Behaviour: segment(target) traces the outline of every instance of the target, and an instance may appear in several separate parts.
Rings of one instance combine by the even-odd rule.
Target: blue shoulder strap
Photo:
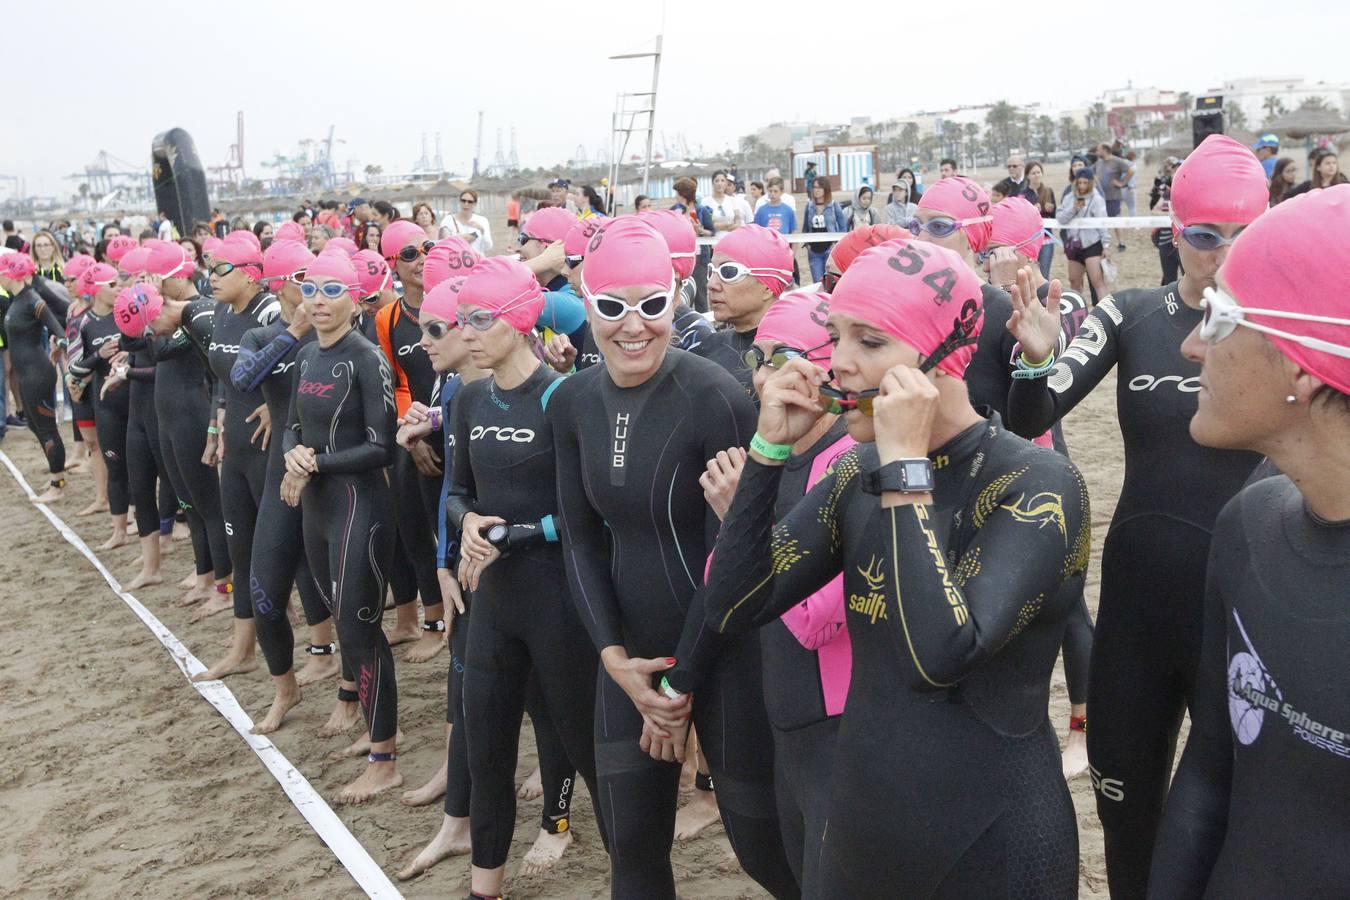
[[[551,395],[562,382],[563,378],[560,377],[553,380],[541,395],[541,407],[546,410]]]

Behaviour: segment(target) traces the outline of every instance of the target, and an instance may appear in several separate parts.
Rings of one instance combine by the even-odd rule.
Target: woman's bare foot
[[[98,549],[103,550],[111,550],[133,542],[133,540],[128,534],[125,529],[115,529],[113,533],[106,541],[99,545]],[[46,502],[40,499],[36,502]]]
[[[178,589],[185,591],[190,591],[197,587],[210,587],[209,582],[205,585],[199,585],[196,575],[191,573],[181,579],[177,585]]]
[[[721,819],[715,791],[695,790],[686,804],[678,810],[675,822],[675,839],[679,841],[689,840],[697,836],[704,830]]]
[[[1066,744],[1062,753],[1062,768],[1064,779],[1070,780],[1081,775],[1087,770],[1088,762],[1086,739],[1085,731],[1071,729],[1068,733]]]
[[[368,733],[363,733],[356,741],[344,748],[329,753],[327,758],[331,761],[336,761],[347,758],[356,758],[368,755],[372,749],[372,743]],[[396,748],[402,744],[403,734],[401,730],[396,732],[395,741]]]
[[[76,513],[76,517],[85,517],[109,510],[106,498],[100,499],[96,498],[87,506]]]
[[[272,733],[279,729],[287,712],[296,706],[302,700],[302,694],[294,676],[289,674],[275,679],[276,693],[272,704],[266,716],[260,721],[256,722],[249,732],[259,735]]]
[[[443,796],[447,790],[448,772],[448,762],[443,759],[441,765],[433,776],[421,787],[403,793],[401,801],[405,806],[418,807],[428,805],[434,802]]]
[[[190,619],[191,622],[196,622],[218,613],[233,609],[233,596],[229,593],[222,594],[213,588]]]
[[[403,782],[403,776],[397,769],[394,761],[386,762],[370,762],[363,773],[353,782],[340,790],[333,798],[335,804],[357,804],[366,802],[376,796],[400,786]]]
[[[328,721],[318,730],[318,736],[324,738],[333,737],[346,732],[356,725],[360,718],[360,713],[357,701],[350,702],[339,700],[336,704]]]
[[[157,585],[162,583],[163,579],[158,571],[149,574],[144,569],[126,586],[130,589],[136,589],[152,585]]]
[[[341,666],[336,654],[306,654],[308,658],[305,664],[296,674],[297,684],[302,687],[332,678],[340,674]]]
[[[170,536],[161,534],[159,542],[159,552],[163,555],[174,552],[175,546],[175,540]]]
[[[61,499],[64,493],[63,488],[51,484],[42,494],[33,499],[33,503],[44,504],[51,503]]]
[[[402,657],[403,661],[411,663],[422,663],[431,660],[446,647],[445,632],[429,631],[423,630],[420,635],[404,653]]]
[[[525,801],[532,801],[542,796],[543,792],[541,771],[537,766],[517,791],[517,799]]]
[[[255,652],[256,634],[254,622],[250,619],[235,619],[232,624],[230,645],[224,657],[204,672],[193,677],[193,682],[202,682],[216,680],[230,675],[251,672],[257,668]]]
[[[404,881],[414,878],[428,870],[441,861],[453,856],[468,854],[471,850],[471,844],[468,818],[457,818],[445,816],[438,834],[417,855],[406,867],[398,872],[396,877],[400,880]]]
[[[386,633],[390,646],[419,640],[423,633],[418,617],[417,602],[412,602],[396,607],[395,626]]]
[[[189,526],[185,522],[175,521],[171,534],[171,539],[175,541],[186,541],[190,540],[191,534]]]
[[[528,875],[541,873],[551,868],[561,857],[573,840],[570,829],[560,834],[551,834],[541,828],[534,844],[523,859],[520,874]]]

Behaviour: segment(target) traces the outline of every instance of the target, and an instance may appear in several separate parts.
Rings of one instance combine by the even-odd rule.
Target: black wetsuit
[[[216,579],[224,579],[232,570],[217,468],[202,462],[209,427],[214,424],[214,392],[207,360],[216,307],[214,299],[197,297],[184,306],[181,326],[167,337],[151,345],[156,358],[157,380],[165,388],[154,393],[165,465],[189,522],[198,576],[213,572]]]
[[[246,332],[241,339],[239,353],[230,375],[234,389],[256,397],[259,388],[269,410],[275,434],[269,447],[266,476],[253,540],[249,586],[258,638],[271,675],[280,676],[292,670],[294,637],[287,612],[292,585],[299,591],[307,623],[312,626],[329,619],[329,613],[307,564],[303,541],[295,539],[302,534],[302,508],[289,506],[280,497],[280,487],[285,471],[284,456],[278,436],[289,413],[297,349],[316,339],[312,329],[298,340],[288,331],[288,325],[279,317],[270,324]]]
[[[1125,453],[1124,483],[1103,549],[1101,588],[1090,673],[1088,753],[1104,835],[1108,877],[1113,898],[1143,897],[1183,711],[1192,703],[1203,616],[1204,575],[1213,523],[1223,505],[1239,490],[1260,458],[1252,453],[1203,448],[1190,437],[1189,424],[1196,411],[1200,365],[1181,356],[1180,345],[1202,316],[1184,303],[1174,283],[1165,287],[1130,290],[1105,298],[1087,316],[1077,336],[1046,378],[1015,381],[1009,395],[1009,425],[1024,435],[1040,434],[1084,398],[1114,366],[1117,370],[1117,406]]]
[[[1203,645],[1190,732],[1167,805],[1154,858],[1149,895],[1156,898],[1333,897],[1350,893],[1350,856],[1345,852],[1350,825],[1350,664],[1350,522],[1329,523],[1315,517],[1290,479],[1279,475],[1250,486],[1226,506],[1216,522],[1207,578]]]
[[[724,632],[741,632],[771,621],[843,571],[853,663],[848,701],[840,722],[829,825],[824,840],[821,883],[830,897],[1074,897],[1078,885],[1077,826],[1048,713],[1049,682],[1071,604],[1061,583],[1083,576],[1091,546],[1087,490],[1071,462],[1003,431],[996,417],[973,425],[930,455],[937,471],[933,506],[880,507],[880,499],[862,491],[860,473],[878,467],[875,444],[848,451],[785,520],[773,526],[773,509],[784,469],[747,461],[712,562],[706,600],[710,622]]]
[[[465,673],[471,606],[471,597],[464,597],[465,612],[445,610],[454,616],[449,644],[450,664],[447,670],[447,699],[446,722],[453,726],[447,749],[447,788],[444,801],[444,815],[464,819],[470,815],[472,782],[469,767],[467,737],[464,724],[463,686]],[[437,569],[446,569],[457,578],[458,544],[455,530],[449,524],[446,506],[453,474],[454,446],[454,400],[463,384],[459,375],[455,374],[441,382],[437,390],[442,416],[443,485],[438,513]]]
[[[93,375],[84,395],[92,402],[99,444],[107,467],[109,511],[114,517],[127,514],[130,498],[130,482],[127,461],[127,434],[130,405],[129,391],[126,384],[116,384],[104,394],[103,387],[111,373],[110,361],[99,354],[100,348],[109,341],[121,341],[121,335],[111,314],[99,315],[91,307],[81,327],[81,338],[84,354],[71,362],[71,369],[78,377],[88,374]]]
[[[757,329],[753,328],[743,332],[730,329],[721,329],[703,338],[692,352],[717,363],[734,376],[758,409],[758,397],[753,388],[753,374],[744,361],[744,353],[753,346]]]
[[[597,650],[622,645],[632,658],[676,658],[667,676],[674,690],[693,693],[692,718],[717,788],[721,815],[731,844],[747,873],[777,897],[798,895],[783,847],[774,803],[772,738],[764,708],[758,637],[718,639],[704,623],[702,572],[719,527],[697,480],[716,452],[747,445],[754,428],[754,409],[739,383],[716,363],[672,348],[658,372],[637,388],[617,388],[605,367],[595,366],[568,378],[555,392],[549,407],[557,458],[558,507],[565,561],[575,604]],[[599,815],[608,831],[613,897],[673,898],[675,891],[670,859],[680,766],[652,760],[639,746],[643,720],[628,697],[601,668],[597,679],[595,731]]]
[[[515,826],[515,772],[520,729],[532,667],[537,676],[549,717],[566,750],[562,760],[540,758],[541,765],[567,766],[569,758],[585,779],[592,797],[596,797],[593,710],[597,656],[571,602],[553,515],[557,501],[552,431],[545,414],[549,398],[562,379],[542,362],[522,384],[510,390],[498,389],[492,376],[458,388],[454,404],[454,461],[447,512],[454,527],[470,512],[501,517],[511,524],[537,525],[541,538],[535,546],[518,548],[486,569],[473,596],[474,612],[469,627],[463,694],[472,780],[471,821],[474,866],[490,869],[505,864]],[[568,810],[545,806],[545,817],[556,821]]]
[[[136,528],[139,537],[146,537],[158,531],[171,530],[178,503],[166,469],[155,406],[157,368],[146,341],[123,339],[122,343],[129,353],[126,455],[130,496],[135,507]]]
[[[72,378],[83,388],[80,396],[77,400],[72,393],[71,400],[72,418],[76,435],[80,435],[80,428],[95,427],[95,418],[89,384],[92,376],[88,375],[81,377],[71,371]],[[90,307],[86,305],[77,315],[67,317],[65,333],[68,341],[67,360],[72,361],[79,359],[83,354],[81,330],[84,322],[88,316]]]
[[[47,460],[53,483],[64,482],[65,448],[59,433],[55,406],[56,370],[49,359],[47,335],[64,336],[65,329],[55,312],[32,286],[26,286],[11,297],[0,299],[0,315],[4,328],[4,345],[9,357],[13,377],[18,379],[18,394],[23,405],[29,427],[42,447]]]
[[[393,516],[385,472],[394,442],[396,414],[391,371],[381,352],[354,328],[331,346],[323,349],[317,341],[302,347],[296,358],[296,380],[283,439],[283,453],[301,444],[315,451],[317,472],[309,479],[302,496],[305,551],[313,576],[334,617],[343,654],[349,659],[372,743],[393,739],[397,729],[397,695],[393,655],[381,625],[386,574],[393,562]]]
[[[268,453],[261,446],[261,438],[256,442],[250,440],[259,423],[245,421],[261,403],[256,395],[241,391],[231,383],[231,371],[237,359],[243,337],[250,329],[269,324],[280,315],[280,303],[274,295],[260,290],[238,314],[228,303],[216,301],[213,329],[208,347],[208,363],[215,378],[217,408],[224,408],[224,459],[220,467],[220,490],[231,559],[239,581],[251,578],[251,556],[256,524],[267,474]],[[248,619],[253,617],[251,594],[239,585],[235,588],[233,600],[235,618]]]

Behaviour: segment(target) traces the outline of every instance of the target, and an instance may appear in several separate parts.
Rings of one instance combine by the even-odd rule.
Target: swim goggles
[[[945,217],[934,218],[925,222],[915,218],[910,219],[902,225],[915,237],[919,237],[924,231],[936,238],[945,238],[952,234],[959,228],[970,225],[993,221],[990,215],[957,220]]]
[[[766,365],[774,369],[779,369],[783,367],[792,359],[801,358],[813,361],[822,357],[814,357],[810,354],[831,346],[831,342],[827,341],[823,344],[807,349],[802,349],[786,346],[778,346],[767,356],[762,349],[756,346],[752,346],[743,354],[743,358],[748,368],[753,372]]]
[[[1344,319],[1284,311],[1241,307],[1231,296],[1219,288],[1204,288],[1201,304],[1203,313],[1199,336],[1208,343],[1218,343],[1233,333],[1234,329],[1239,325],[1335,356],[1350,358],[1350,347],[1335,344],[1313,337],[1295,334],[1249,321],[1245,317],[1253,315],[1346,326],[1350,326],[1350,319]]]
[[[327,281],[321,284],[304,280],[300,285],[301,294],[304,299],[312,299],[321,293],[326,299],[335,300],[350,292],[350,288],[338,281]]]

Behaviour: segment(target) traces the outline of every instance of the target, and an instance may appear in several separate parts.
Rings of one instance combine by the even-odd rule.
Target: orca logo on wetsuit
[[[401,357],[407,356],[413,353],[418,349],[420,345],[416,343],[413,344],[400,346],[397,350],[397,355]]]
[[[301,395],[310,395],[318,397],[328,397],[337,385],[334,383],[328,383],[303,379],[302,377],[297,387],[297,393]]]
[[[535,433],[532,429],[492,426],[475,426],[470,433],[470,440],[486,439],[494,435],[497,441],[508,441],[518,443],[531,443],[535,437]]]
[[[293,368],[295,364],[294,360],[279,362],[272,370],[272,374],[283,374]]]
[[[1157,377],[1146,374],[1140,374],[1131,379],[1128,385],[1130,390],[1138,392],[1152,391],[1165,384],[1175,382],[1175,386],[1178,391],[1188,393],[1196,393],[1201,389],[1198,376],[1184,378],[1178,375],[1169,375]]]
[[[239,345],[231,345],[213,342],[209,344],[209,351],[213,352],[218,350],[224,353],[229,354],[237,355],[239,351]]]

